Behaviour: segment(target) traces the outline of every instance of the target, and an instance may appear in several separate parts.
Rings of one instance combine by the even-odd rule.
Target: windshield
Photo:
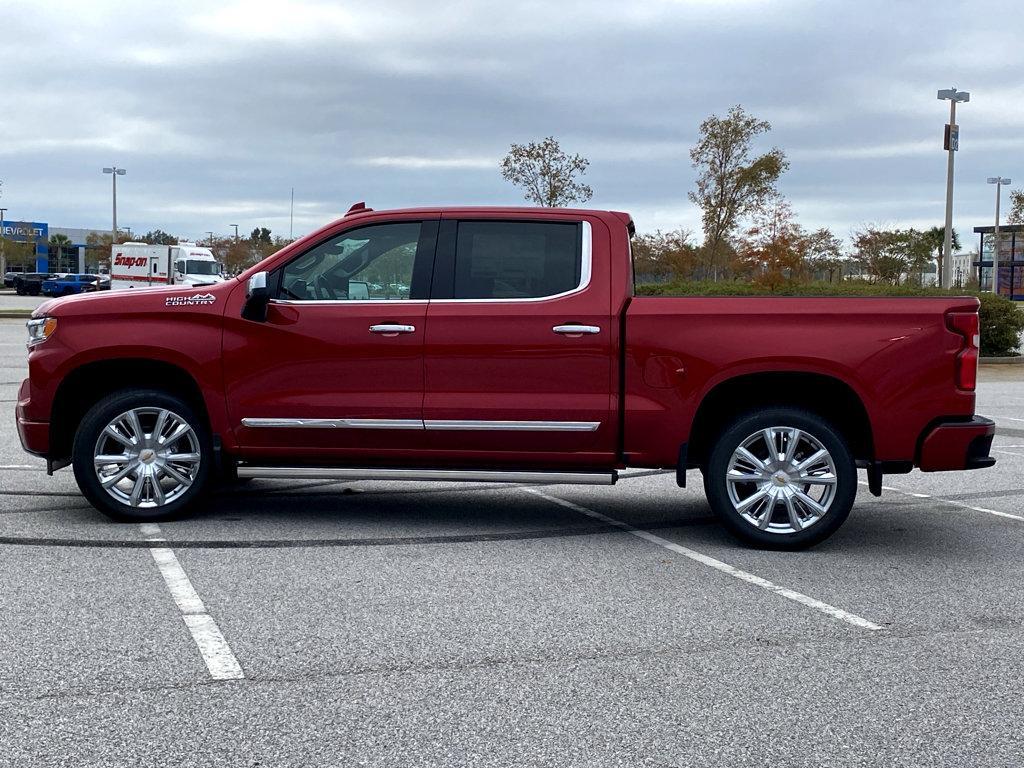
[[[218,262],[191,260],[187,260],[186,265],[186,274],[199,275],[218,275],[220,270]]]

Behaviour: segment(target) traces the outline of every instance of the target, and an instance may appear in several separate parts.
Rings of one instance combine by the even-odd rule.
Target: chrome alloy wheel
[[[729,462],[726,478],[729,498],[736,512],[751,525],[766,532],[784,534],[799,532],[819,522],[827,513],[836,495],[837,474],[833,457],[819,440],[809,433],[793,427],[777,426],[763,429],[747,437],[734,451]]]
[[[135,508],[153,508],[169,504],[187,492],[195,480],[201,464],[200,444],[195,430],[182,417],[167,409],[152,407],[140,407],[124,412],[110,421],[99,436],[94,449],[95,472],[103,489],[118,502]]]

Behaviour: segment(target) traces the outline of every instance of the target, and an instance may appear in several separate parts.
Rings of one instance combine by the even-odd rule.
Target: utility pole
[[[993,294],[998,294],[999,270],[1000,200],[1001,186],[1009,185],[1012,179],[1000,177],[988,177],[987,183],[996,185],[996,191],[995,221],[993,239],[993,245],[992,290]]]
[[[956,122],[956,103],[961,102],[968,102],[970,98],[969,92],[959,91],[955,87],[948,89],[938,90],[937,95],[938,100],[950,100],[950,119],[945,132],[945,148],[948,152],[945,223],[941,285],[948,288],[951,284],[952,268],[951,262],[952,236],[953,179],[954,173],[954,154],[958,149],[958,126]]]
[[[116,244],[118,235],[117,224],[117,203],[116,182],[117,176],[126,174],[126,170],[115,166],[102,168],[103,173],[108,173],[112,175],[112,195],[113,205],[112,228],[112,245]]]

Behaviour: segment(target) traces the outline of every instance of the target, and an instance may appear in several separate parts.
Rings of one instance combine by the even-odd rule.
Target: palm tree
[[[54,234],[49,237],[48,244],[51,249],[55,249],[55,264],[51,264],[50,272],[54,272],[53,267],[60,268],[60,263],[63,250],[72,244],[70,238],[62,234]]]
[[[925,232],[925,238],[931,249],[936,252],[937,264],[937,284],[941,287],[943,268],[943,255],[945,235],[945,226],[940,227],[933,227]],[[955,229],[953,229],[951,237],[951,248],[954,252],[962,247]]]

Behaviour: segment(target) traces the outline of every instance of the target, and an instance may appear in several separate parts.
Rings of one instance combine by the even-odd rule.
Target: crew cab
[[[93,274],[70,274],[56,276],[43,281],[41,287],[41,294],[52,297],[59,297],[100,290],[101,281],[100,276]]]
[[[700,468],[709,502],[725,526],[748,543],[777,548],[806,547],[832,534],[849,515],[858,485],[857,467],[866,468],[870,492],[880,495],[883,473],[988,468],[995,424],[974,414],[979,337],[978,300],[971,297],[874,298],[836,297],[647,297],[634,295],[629,214],[611,211],[521,208],[434,208],[375,212],[357,203],[345,217],[291,244],[234,279],[211,286],[144,288],[122,293],[82,295],[40,305],[29,324],[29,373],[17,400],[17,425],[24,449],[46,458],[50,472],[72,463],[78,484],[92,505],[118,521],[151,521],[185,512],[216,479],[240,477],[613,484],[622,468],[668,468],[684,486],[687,468]]]

